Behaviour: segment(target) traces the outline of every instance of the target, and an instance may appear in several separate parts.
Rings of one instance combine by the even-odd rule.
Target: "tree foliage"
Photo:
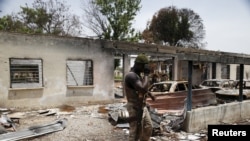
[[[2,16],[4,17],[0,18],[0,31],[5,31],[12,32],[10,31],[16,32],[20,32],[25,31],[25,27],[21,21],[17,20],[15,21],[11,15],[5,15],[7,16]]]
[[[49,0],[45,2],[41,0],[35,0],[33,4],[32,2],[32,7],[27,7],[29,6],[23,7],[21,5],[21,11],[15,15],[13,16],[4,16],[6,17],[0,19],[0,21],[3,21],[8,23],[6,27],[6,24],[1,24],[2,27],[1,30],[14,31],[28,33],[32,33],[51,34],[63,36],[75,36],[80,34],[81,28],[81,24],[78,17],[69,13],[69,6],[66,5],[65,2],[61,2],[57,0]]]
[[[84,13],[83,18],[84,16],[84,21],[86,21],[84,25],[98,36],[99,38],[113,40],[120,40],[135,41],[139,40],[139,38],[140,34],[135,32],[135,30],[132,26],[132,22],[134,19],[137,13],[140,9],[141,8],[140,6],[141,0],[89,0],[88,4],[84,6],[85,8],[83,9]],[[120,59],[115,59],[114,62],[114,67],[117,68],[120,64]]]
[[[140,9],[140,4],[141,0],[90,0],[89,3],[89,7],[84,9],[84,11],[85,15],[84,15],[86,23],[87,23],[86,27],[87,27],[91,30],[98,36],[101,38],[115,40],[133,40],[138,39],[138,33],[135,33],[135,29],[133,28],[132,27],[132,22],[134,19],[137,13]]]
[[[161,9],[155,14],[150,22],[148,22],[147,28],[143,31],[142,36],[144,40],[148,43],[159,43],[163,42],[167,44],[172,46],[191,47],[199,48],[204,46],[204,43],[202,43],[205,33],[205,32],[201,17],[193,11],[189,9],[177,9],[177,8],[172,6],[172,7],[163,8]]]
[[[90,0],[86,1],[88,2],[84,1],[83,6],[84,7],[83,10],[84,14],[83,15],[83,20],[86,21],[82,24],[90,30],[96,35],[100,38],[102,38],[102,35],[104,31],[107,31],[108,24],[107,19],[106,17],[102,15],[102,13],[98,10],[98,6],[95,4],[93,0]]]

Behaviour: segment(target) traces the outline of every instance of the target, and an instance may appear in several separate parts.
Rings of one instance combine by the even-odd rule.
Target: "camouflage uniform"
[[[141,141],[149,141],[150,138],[152,133],[152,123],[151,118],[148,111],[147,107],[144,107],[143,110],[143,114],[141,124],[140,130],[139,139]],[[131,122],[129,124],[130,126],[130,130],[129,141],[136,141],[137,129],[137,120],[132,118]],[[128,102],[127,107],[130,117],[136,117],[137,115],[138,110],[136,110],[133,105],[134,104],[129,103]]]

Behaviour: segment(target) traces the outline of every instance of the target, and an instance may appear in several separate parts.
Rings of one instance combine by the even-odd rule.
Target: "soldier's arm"
[[[138,75],[134,73],[130,73],[129,76],[127,76],[125,80],[127,84],[128,84],[134,89],[140,93],[144,94],[147,93],[148,89],[148,79],[149,78],[145,77],[144,78],[141,82],[141,80],[138,76]]]
[[[156,100],[156,97],[150,92],[148,92],[148,96],[154,101]]]

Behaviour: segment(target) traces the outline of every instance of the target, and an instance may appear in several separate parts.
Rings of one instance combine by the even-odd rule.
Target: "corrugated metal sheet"
[[[43,125],[35,126],[31,127],[27,129],[14,132],[10,132],[5,134],[1,134],[0,136],[0,140],[9,141],[15,141],[23,139],[25,139],[29,138],[46,134],[58,131],[63,130],[66,126],[67,119],[63,119],[52,123]]]
[[[147,98],[147,102],[150,107],[156,110],[158,114],[173,113],[173,114],[180,113],[183,111],[184,107],[184,102],[187,96],[188,92],[187,91],[183,91],[181,92],[177,92],[159,95],[156,95],[156,101],[153,101],[149,98]],[[192,108],[202,107],[205,106],[211,105],[215,105],[217,104],[216,95],[210,90],[212,89],[195,89],[193,90],[192,91]]]

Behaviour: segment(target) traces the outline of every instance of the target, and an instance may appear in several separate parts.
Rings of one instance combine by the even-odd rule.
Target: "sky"
[[[250,0],[142,0],[141,4],[142,6],[141,10],[138,13],[133,22],[133,27],[138,31],[143,31],[146,27],[147,22],[151,19],[154,14],[162,8],[173,6],[179,9],[183,8],[187,8],[192,10],[202,18],[206,34],[203,42],[206,42],[206,45],[204,49],[208,50],[226,52],[235,53],[246,54],[250,55]],[[33,0],[0,0],[0,17],[7,14],[14,12],[20,11],[20,6],[25,6],[26,2],[30,7]],[[67,5],[70,5],[71,10],[70,11],[71,13],[76,14],[82,17],[83,0],[65,0]]]

